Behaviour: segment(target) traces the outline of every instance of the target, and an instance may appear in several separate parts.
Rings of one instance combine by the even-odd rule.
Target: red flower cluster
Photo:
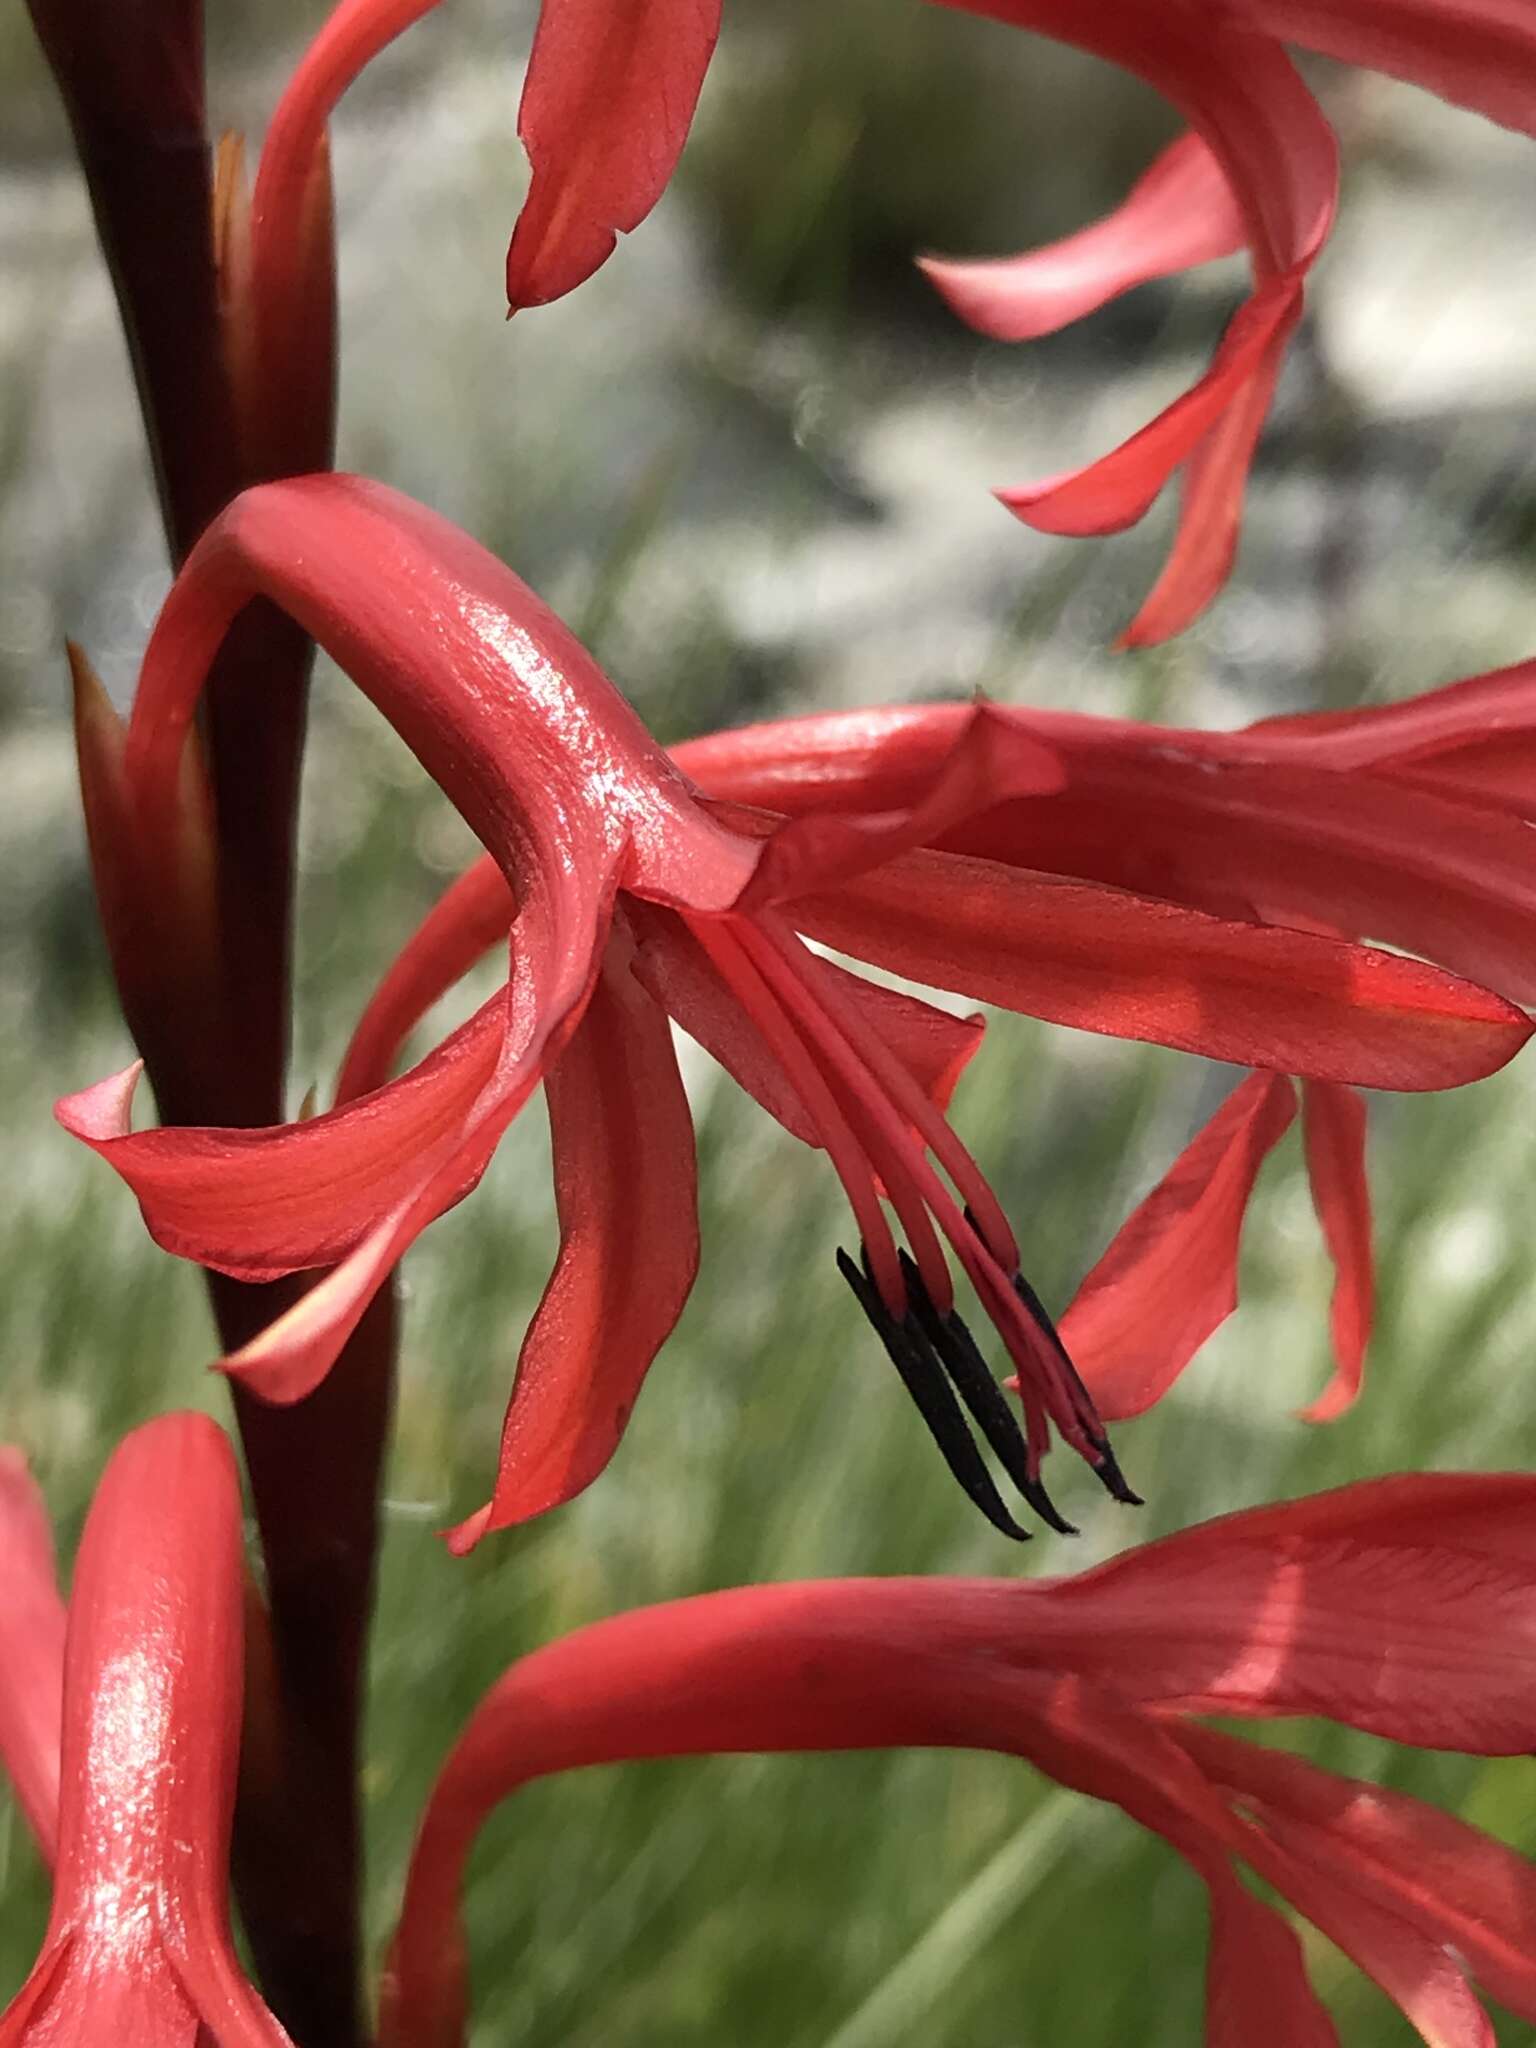
[[[243,1976],[229,1935],[229,1856],[245,1687],[262,1708],[241,1808],[336,1779],[337,1836],[347,1833],[389,1339],[368,1309],[419,1232],[472,1191],[508,1126],[542,1083],[552,1124],[560,1254],[518,1360],[492,1499],[450,1534],[454,1549],[567,1501],[601,1473],[692,1286],[699,1252],[694,1137],[671,1034],[675,1022],[839,1176],[859,1241],[838,1263],[958,1481],[999,1531],[1022,1537],[984,1449],[1040,1517],[1062,1529],[1042,1468],[1059,1435],[1121,1500],[1134,1501],[1104,1427],[1153,1404],[1235,1303],[1237,1240],[1258,1167],[1301,1107],[1308,1176],[1336,1273],[1333,1378],[1306,1413],[1335,1416],[1359,1393],[1374,1296],[1362,1089],[1449,1089],[1494,1073],[1526,1043],[1536,994],[1536,663],[1370,711],[1277,719],[1219,734],[977,703],[798,718],[661,749],[579,642],[512,571],[434,513],[380,484],[329,472],[334,274],[325,120],[354,74],[432,0],[342,0],[276,111],[248,200],[236,145],[204,162],[195,10],[166,10],[124,76],[75,0],[32,0],[93,174],[181,561],[124,724],[75,653],[77,734],[97,893],[121,993],[169,1122],[132,1130],[136,1066],[64,1100],[58,1117],[130,1185],[156,1242],[214,1272],[268,1570],[246,1585],[235,1460],[215,1424],[171,1415],[130,1435],[101,1480],[63,1607],[43,1508],[18,1455],[0,1450],[0,1754],[56,1883],[42,1956],[0,2024],[0,2043],[278,2044],[290,2038]],[[919,1745],[994,1748],[1132,1814],[1192,1863],[1212,1900],[1207,2037],[1218,2048],[1321,2048],[1335,2038],[1289,1927],[1238,1875],[1253,1872],[1362,1965],[1438,2048],[1488,2048],[1474,1983],[1536,2022],[1536,1873],[1459,1820],[1208,1728],[1201,1717],[1317,1715],[1394,1740],[1491,1756],[1536,1748],[1536,1479],[1397,1477],[1205,1524],[1067,1580],[835,1581],[738,1589],[609,1619],[525,1658],[483,1700],[428,1801],[381,1992],[383,2048],[448,2048],[464,2038],[467,1970],[457,1900],[470,1844],[489,1809],[532,1777],[601,1762],[685,1754]],[[1149,642],[1188,624],[1230,569],[1248,464],[1337,194],[1334,138],[1284,43],[1406,77],[1512,125],[1536,129],[1536,19],[1508,0],[962,0],[1126,66],[1190,122],[1112,218],[1027,258],[927,267],[967,319],[1012,339],[1050,332],[1136,283],[1245,246],[1254,284],[1202,380],[1125,445],[1087,468],[1003,495],[1022,519],[1053,533],[1102,533],[1138,519],[1177,468],[1185,496],[1173,557],[1126,637]],[[1250,1070],[1111,1242],[1057,1322],[1036,1297],[1001,1205],[945,1114],[982,1027],[832,962],[821,950],[1057,1024],[1164,1045]],[[306,638],[323,646],[401,735],[486,849],[402,950],[355,1029],[333,1108],[280,1124],[287,883]],[[534,178],[507,261],[513,307],[554,299],[586,278],[657,199],[684,139],[718,27],[718,0],[543,0],[521,113]],[[304,2011],[312,1947],[290,1942],[270,1812],[245,1923],[273,2005]],[[506,981],[460,1028],[395,1074],[427,1010],[493,945],[506,948]],[[357,1978],[345,1839],[315,1900],[343,2039]],[[155,178],[192,197],[208,246],[165,259]],[[1004,1348],[1017,1415],[959,1311],[956,1266]],[[306,1273],[279,1313],[244,1289]],[[293,1716],[296,1669],[322,1711]],[[332,1503],[330,1462],[360,1443]]]
[[[324,1376],[378,1286],[421,1228],[466,1194],[538,1081],[548,1080],[563,1247],[523,1353],[493,1501],[455,1533],[456,1546],[569,1499],[608,1462],[646,1371],[686,1300],[698,1256],[692,1133],[666,1020],[676,1017],[796,1134],[828,1151],[857,1219],[866,1264],[844,1268],[959,1478],[996,1524],[1017,1534],[959,1415],[963,1401],[1031,1504],[1054,1520],[1039,1474],[1052,1426],[1124,1497],[1099,1414],[1132,1414],[1158,1397],[1230,1305],[1238,1223],[1257,1166],[1292,1114],[1288,1081],[1255,1081],[1231,1101],[1091,1275],[1060,1337],[1022,1278],[1017,1244],[986,1182],[940,1111],[976,1030],[827,965],[805,936],[917,979],[1050,1019],[1304,1078],[1314,1185],[1343,1274],[1339,1406],[1358,1382],[1371,1292],[1359,1109],[1345,1084],[1420,1090],[1473,1081],[1505,1063],[1530,1035],[1525,1013],[1466,972],[1528,992],[1510,942],[1534,934],[1524,824],[1463,769],[1438,837],[1426,832],[1426,797],[1365,713],[1339,736],[1300,720],[1229,737],[962,706],[790,722],[662,753],[576,641],[511,572],[426,510],[378,486],[338,475],[270,485],[243,495],[194,552],[156,625],[126,734],[112,734],[120,820],[106,855],[119,875],[172,873],[184,826],[183,749],[205,673],[231,618],[255,594],[287,610],[382,708],[490,850],[413,939],[361,1023],[336,1110],[275,1130],[129,1129],[136,1068],[60,1104],[60,1118],[124,1175],[162,1246],[245,1280],[337,1263],[326,1279],[224,1365],[271,1400],[300,1399]],[[507,988],[398,1081],[390,1059],[427,1006],[511,925]],[[1391,733],[1431,726],[1453,765],[1476,742],[1495,692],[1507,724],[1532,715],[1523,672],[1387,718]],[[1027,1426],[1019,1443],[955,1304],[942,1239],[960,1262],[1012,1359]],[[1483,851],[1452,933],[1448,889],[1411,888],[1415,872],[1467,876],[1470,843]],[[1343,921],[1464,969],[1461,974],[1357,943]]]
[[[469,1850],[489,1811],[531,1779],[598,1763],[723,1752],[963,1747],[1011,1753],[1069,1787],[1119,1806],[1182,1854],[1206,1882],[1212,1910],[1207,2037],[1213,2048],[1334,2043],[1333,2026],[1308,1985],[1296,1935],[1238,1879],[1241,1865],[1259,1874],[1372,1976],[1430,2042],[1480,2048],[1492,2037],[1472,1982],[1536,2022],[1536,1870],[1506,1847],[1424,1804],[1212,1730],[1199,1717],[1322,1716],[1393,1740],[1488,1756],[1536,1747],[1536,1479],[1511,1476],[1392,1478],[1215,1521],[1119,1557],[1076,1579],[832,1581],[760,1586],[642,1609],[589,1627],[515,1664],[475,1711],[428,1798],[381,1987],[382,2048],[456,2048],[464,2039],[468,1985],[458,1900]],[[54,1909],[37,1966],[0,2022],[0,2045],[191,2041],[200,2025],[220,2048],[270,2048],[289,2039],[241,1975],[228,1937],[227,1858],[241,1715],[240,1500],[229,1444],[205,1417],[173,1414],[133,1433],[111,1461],[87,1521],[62,1641],[45,1523],[19,1466],[0,1485],[0,1539],[13,1566],[0,1590],[0,1758],[28,1793],[27,1813],[56,1866]],[[33,1705],[48,1690],[63,1697],[62,1740]]]

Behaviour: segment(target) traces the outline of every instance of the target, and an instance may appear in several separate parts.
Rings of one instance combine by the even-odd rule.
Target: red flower
[[[1055,534],[1105,534],[1138,521],[1177,469],[1183,471],[1184,499],[1175,547],[1161,578],[1123,637],[1129,645],[1159,641],[1185,628],[1219,591],[1235,555],[1246,476],[1289,338],[1301,313],[1306,277],[1330,229],[1339,181],[1333,132],[1285,52],[1286,42],[1404,78],[1528,133],[1536,128],[1536,33],[1524,11],[1498,0],[1238,0],[1217,9],[1188,0],[947,0],[943,2],[1074,44],[1141,76],[1185,115],[1191,131],[1153,165],[1117,216],[1057,246],[1001,264],[931,262],[929,272],[964,316],[987,332],[1014,339],[1051,332],[1139,282],[1248,246],[1254,287],[1199,382],[1118,450],[1082,469],[999,494],[1030,525]],[[658,199],[684,142],[719,24],[719,0],[543,0],[519,119],[534,178],[508,254],[508,295],[514,310],[560,296],[590,275]]]
[[[1536,2020],[1536,1871],[1511,1849],[1415,1800],[1216,1733],[1192,1716],[1319,1716],[1403,1742],[1482,1755],[1520,1754],[1536,1744],[1536,1479],[1442,1475],[1381,1480],[1204,1524],[1069,1579],[1035,1581],[891,1579],[760,1586],[675,1602],[604,1621],[525,1657],[487,1694],[449,1758],[425,1811],[386,1968],[380,2027],[383,2048],[452,2048],[464,2038],[466,1958],[456,1899],[478,1827],[499,1802],[533,1778],[590,1764],[705,1753],[931,1746],[993,1749],[1021,1756],[1065,1785],[1118,1805],[1177,1849],[1204,1878],[1213,1908],[1206,2035],[1213,2048],[1323,2048],[1337,2036],[1308,1985],[1296,1936],[1236,1875],[1246,1864],[1375,1978],[1428,2040],[1450,2048],[1486,2048],[1493,2037],[1471,1979],[1527,2020]]]
[[[1084,878],[1225,917],[1383,940],[1439,962],[1520,1002],[1536,1001],[1536,890],[1529,835],[1536,818],[1536,663],[1527,663],[1392,705],[1346,713],[1272,718],[1239,733],[1209,733],[1062,713],[996,708],[995,717],[1058,751],[1067,779],[1049,799],[1003,804],[950,826],[941,845],[1009,872]],[[1110,1246],[1060,1323],[1063,1335],[1103,1415],[1132,1415],[1157,1400],[1236,1301],[1236,1242],[1257,1168],[1292,1118],[1288,1084],[1255,1081],[1239,1087]],[[966,713],[950,704],[794,719],[692,741],[676,757],[713,794],[795,815],[900,805],[934,771]],[[1366,1079],[1311,1065],[1302,1089],[1308,1174],[1339,1275],[1333,1313],[1336,1378],[1306,1414],[1321,1420],[1344,1409],[1359,1390],[1373,1294],[1363,1104],[1342,1081]],[[910,916],[862,947],[879,964],[910,973],[916,956]],[[978,906],[977,945],[964,986],[979,997],[1010,1002],[1012,983],[986,974],[986,913]],[[840,916],[817,914],[804,928],[840,944]]]
[[[101,843],[121,892],[151,903],[165,935],[188,928],[207,885],[183,856],[186,737],[208,665],[232,617],[256,594],[291,612],[391,719],[491,852],[498,873],[468,880],[412,946],[363,1025],[336,1111],[273,1131],[129,1130],[136,1068],[60,1104],[60,1118],[129,1180],[159,1243],[252,1281],[337,1261],[336,1270],[226,1365],[271,1399],[298,1399],[323,1376],[381,1279],[421,1229],[472,1188],[507,1124],[548,1074],[562,1231],[561,1258],[524,1350],[493,1503],[456,1540],[555,1506],[589,1482],[612,1454],[645,1371],[686,1300],[696,1262],[693,1142],[666,1019],[675,1015],[797,1134],[826,1148],[857,1216],[867,1264],[844,1269],[966,1488],[999,1526],[1014,1529],[967,1434],[954,1389],[1041,1513],[1039,1469],[1052,1423],[1115,1490],[1121,1483],[1090,1401],[1019,1271],[1018,1250],[993,1194],[938,1109],[975,1040],[974,1029],[837,972],[804,945],[801,930],[929,981],[993,996],[1048,1017],[1331,1080],[1409,1087],[1450,1086],[1502,1065],[1530,1029],[1508,1003],[1434,969],[1317,935],[1227,919],[1107,888],[909,848],[1058,787],[1057,753],[985,706],[959,713],[929,772],[879,815],[782,819],[706,805],[559,621],[499,562],[411,500],[351,477],[312,477],[248,491],[214,527],[179,577],[154,632],[118,765],[118,829]],[[423,1006],[504,924],[516,903],[508,987],[402,1079],[385,1085],[388,1060]],[[964,1268],[1019,1373],[1027,1450],[958,1320],[942,1239]],[[901,1254],[881,1201],[893,1208],[911,1257]],[[161,878],[187,873],[188,907]]]
[[[233,1457],[221,1432],[201,1416],[175,1415],[152,1423],[125,1440],[106,1471],[87,1521],[75,1569],[63,1663],[62,1757],[54,1725],[52,1809],[31,1814],[44,1839],[58,1830],[53,1904],[41,1956],[0,2023],[2,2048],[33,2042],[96,2048],[107,2042],[191,2043],[204,2034],[221,2048],[283,2048],[289,2038],[241,1975],[228,1926],[228,1853],[242,1708],[241,1514]],[[0,1663],[0,1727],[37,1686],[57,1682],[53,1650],[43,1627],[19,1657]],[[14,1562],[28,1567],[28,1545]]]

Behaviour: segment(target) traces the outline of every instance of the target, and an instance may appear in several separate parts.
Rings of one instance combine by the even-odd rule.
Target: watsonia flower
[[[290,2040],[239,1970],[230,1931],[228,1857],[242,1714],[243,1589],[239,1487],[228,1441],[206,1417],[168,1415],[132,1434],[115,1453],[94,1499],[77,1558],[62,1657],[51,1625],[12,1644],[0,1672],[0,1729],[14,1724],[17,1704],[62,1681],[62,1729],[52,1729],[52,1796],[40,1806],[24,1766],[17,1776],[29,1816],[45,1848],[57,1839],[52,1907],[41,1955],[0,2023],[2,2048],[99,2048],[107,2042],[168,2048],[209,2040],[219,2048],[285,2048]],[[7,1575],[29,1565],[7,1517],[0,1519]]]
[[[1053,1428],[1119,1493],[1127,1493],[1089,1396],[1021,1274],[1017,1244],[992,1191],[938,1107],[975,1040],[975,1029],[837,971],[804,944],[803,931],[963,993],[974,987],[1047,1018],[1324,1080],[1410,1088],[1453,1086],[1503,1065],[1530,1031],[1511,1004],[1441,970],[1310,932],[1281,929],[960,855],[910,850],[1005,804],[1049,797],[1063,775],[1057,752],[982,705],[965,712],[925,786],[892,809],[792,819],[705,802],[567,630],[507,568],[423,506],[358,478],[328,475],[250,490],[214,525],[175,583],[151,638],[126,735],[98,711],[90,725],[91,781],[115,793],[91,838],[97,861],[158,917],[108,933],[115,949],[166,951],[206,910],[209,892],[188,743],[207,668],[234,616],[255,595],[293,615],[385,713],[490,851],[496,874],[468,882],[391,977],[346,1068],[349,1099],[327,1114],[271,1130],[129,1129],[136,1068],[64,1101],[60,1119],[124,1175],[163,1246],[246,1280],[335,1264],[299,1303],[225,1364],[269,1399],[297,1400],[320,1381],[384,1276],[423,1227],[468,1192],[533,1087],[548,1077],[562,1253],[522,1355],[493,1503],[457,1532],[457,1542],[558,1504],[590,1481],[612,1455],[645,1372],[688,1297],[697,1259],[693,1139],[667,1022],[673,1015],[799,1135],[826,1149],[853,1208],[864,1256],[844,1269],[961,1481],[998,1526],[1019,1534],[964,1426],[962,1401],[1031,1504],[1051,1517],[1039,1470]],[[400,1034],[515,906],[507,986],[398,1081],[384,1078]],[[948,1258],[957,1260],[1012,1359],[1025,1418],[1022,1439],[956,1311]]]
[[[1526,662],[1387,706],[1270,718],[1242,731],[1220,733],[1020,707],[994,707],[995,718],[1057,751],[1065,773],[1061,790],[1031,804],[1005,802],[948,828],[942,848],[1010,871],[1084,878],[1225,917],[1384,941],[1470,977],[1520,1004],[1536,1003],[1536,890],[1529,845],[1536,814],[1536,663]],[[1235,1302],[1239,1227],[1257,1171],[1294,1116],[1294,1092],[1284,1078],[1263,1074],[1239,1085],[1087,1275],[1059,1327],[1103,1415],[1122,1418],[1152,1405]],[[794,816],[900,805],[933,774],[966,713],[951,703],[788,719],[687,742],[676,756],[706,791]],[[1339,1272],[1332,1317],[1337,1373],[1306,1414],[1322,1420],[1347,1408],[1360,1389],[1373,1294],[1364,1102],[1352,1088],[1312,1067],[1300,1084],[1306,1158],[1316,1204]],[[872,960],[907,973],[923,942],[913,907],[895,904]],[[811,934],[839,945],[842,908],[812,905],[801,916]],[[1006,1002],[978,947],[968,992]]]
[[[524,1658],[486,1695],[448,1759],[426,1807],[386,1968],[381,2007],[382,2048],[459,2048],[468,2009],[466,1946],[457,1906],[467,1860],[481,1824],[503,1799],[540,1776],[606,1762],[723,1752],[859,1750],[895,1746],[987,1748],[1019,1756],[1067,1786],[1118,1806],[1181,1853],[1205,1882],[1212,1908],[1206,2012],[1209,2048],[1337,2048],[1334,2026],[1309,1986],[1296,1933],[1238,1877],[1250,1869],[1373,1977],[1433,2048],[1488,2048],[1494,2037],[1473,1981],[1526,2021],[1536,2020],[1536,1868],[1491,1837],[1416,1800],[1212,1730],[1197,1717],[1321,1717],[1400,1742],[1483,1755],[1519,1754],[1536,1745],[1536,1481],[1525,1475],[1395,1477],[1210,1522],[1119,1557],[1072,1580],[870,1579],[759,1586],[683,1600],[599,1622]]]
[[[1141,77],[1183,115],[1189,130],[1145,175],[1119,215],[1061,244],[998,264],[930,262],[929,272],[964,317],[991,334],[1017,339],[1053,331],[1140,282],[1245,248],[1253,285],[1198,382],[1122,445],[1086,467],[1000,492],[1003,503],[1033,528],[1064,535],[1103,534],[1138,521],[1177,472],[1184,490],[1175,543],[1161,576],[1124,635],[1129,644],[1158,642],[1184,629],[1218,593],[1235,556],[1246,477],[1312,268],[1332,226],[1338,191],[1338,150],[1330,125],[1287,52],[1287,43],[1408,80],[1528,134],[1536,131],[1536,29],[1527,8],[1497,0],[1228,0],[942,0],[945,4],[1072,44]],[[593,272],[659,197],[683,143],[719,25],[719,0],[640,0],[616,14],[598,0],[543,0],[518,121],[533,179],[509,252],[507,288],[513,310],[561,296]]]

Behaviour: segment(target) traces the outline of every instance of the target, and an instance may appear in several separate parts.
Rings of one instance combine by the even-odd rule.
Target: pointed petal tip
[[[121,1071],[83,1089],[58,1099],[53,1107],[56,1120],[70,1134],[89,1144],[108,1142],[130,1134],[132,1105],[138,1082],[144,1070],[144,1062],[140,1058]]]
[[[491,1530],[492,1504],[488,1502],[458,1524],[437,1532],[451,1555],[457,1558],[468,1556]]]

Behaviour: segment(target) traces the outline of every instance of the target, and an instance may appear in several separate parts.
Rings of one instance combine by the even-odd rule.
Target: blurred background
[[[1069,230],[1116,200],[1173,129],[1165,109],[1127,79],[1036,39],[906,0],[761,0],[732,14],[681,173],[661,209],[571,301],[503,323],[501,261],[526,174],[514,127],[531,7],[462,0],[411,31],[351,94],[335,127],[344,307],[341,460],[424,497],[506,556],[587,637],[663,738],[784,711],[986,690],[1002,699],[1231,726],[1266,712],[1390,698],[1536,650],[1532,146],[1382,80],[1316,73],[1348,159],[1343,212],[1260,455],[1237,577],[1205,622],[1167,650],[1107,653],[1161,560],[1173,508],[1104,543],[1034,537],[988,495],[1108,448],[1195,375],[1243,286],[1236,263],[1140,292],[1059,339],[1007,349],[959,328],[910,264],[915,250],[998,254]],[[1329,1274],[1293,1136],[1267,1168],[1245,1240],[1242,1307],[1155,1415],[1119,1430],[1122,1459],[1151,1504],[1134,1518],[1064,1470],[1058,1495],[1084,1535],[1015,1553],[963,1504],[832,1267],[850,1227],[825,1161],[803,1152],[688,1049],[704,1188],[704,1276],[609,1475],[574,1507],[452,1563],[433,1532],[483,1499],[519,1339],[550,1265],[555,1233],[541,1114],[526,1114],[478,1193],[413,1252],[370,1723],[371,1930],[384,1937],[423,1790],[477,1694],[522,1649],[616,1608],[747,1579],[868,1572],[1067,1570],[1200,1516],[1403,1466],[1523,1466],[1535,1459],[1530,1065],[1451,1097],[1376,1101],[1371,1124],[1383,1300],[1366,1399],[1325,1431],[1293,1419],[1325,1377]],[[992,1757],[736,1761],[596,1772],[525,1792],[483,1838],[470,1900],[480,2043],[791,2048],[1001,2048],[1199,2040],[1205,1915],[1198,1881],[1129,1822]],[[0,1076],[8,1197],[0,1209],[0,1435],[29,1449],[70,1542],[117,1435],[171,1402],[224,1409],[198,1277],[148,1246],[127,1192],[51,1124],[51,1099],[129,1058],[94,924],[64,711],[63,634],[76,635],[123,697],[167,580],[124,360],[60,114],[19,10],[0,20],[0,924]],[[1200,1061],[999,1017],[954,1109],[1015,1219],[1035,1284],[1056,1308],[1234,1078]],[[469,850],[459,824],[364,703],[320,673],[306,797],[294,1093],[323,1091],[372,978]],[[1413,1755],[1307,1727],[1288,1737],[1325,1762],[1411,1788],[1536,1851],[1532,1766]],[[214,120],[256,133],[320,8],[211,0]],[[18,1816],[0,1797],[0,1994],[19,1984],[42,1928],[46,1888]],[[1411,2039],[1384,2001],[1307,1929],[1316,1976],[1351,2044]]]

